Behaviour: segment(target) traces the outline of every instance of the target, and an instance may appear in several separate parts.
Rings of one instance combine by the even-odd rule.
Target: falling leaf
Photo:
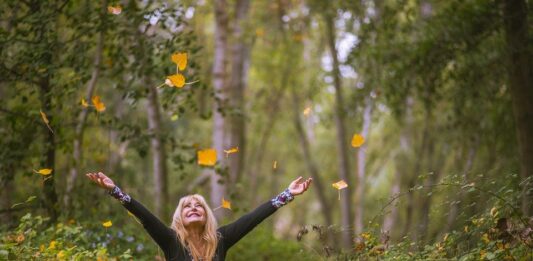
[[[203,150],[199,150],[197,153],[198,159],[198,163],[199,165],[210,166],[214,166],[216,163],[217,157],[216,150],[214,149],[207,149]]]
[[[49,121],[45,113],[41,110],[40,111],[41,117],[48,128],[52,133],[54,133],[52,129],[49,124]]]
[[[34,172],[41,175],[46,176],[51,174],[53,170],[51,169],[41,169],[37,171],[35,169]]]
[[[228,150],[224,150],[225,154],[226,152],[226,156],[227,158],[229,154],[237,153],[239,151],[238,147],[233,147],[235,148],[232,148]]]
[[[308,108],[305,108],[303,112],[304,116],[308,116],[309,115],[311,111],[311,107],[306,107]]]
[[[340,190],[344,189],[344,188],[348,187],[348,184],[343,180],[341,180],[337,182],[332,184],[332,186],[338,190],[338,200],[340,200]]]
[[[111,220],[107,221],[101,224],[106,228],[108,228],[112,226],[112,222],[110,221]]]
[[[185,77],[181,74],[174,74],[176,75],[167,76],[167,78],[164,83],[171,87],[173,87],[182,88],[185,84]]]
[[[177,52],[173,54],[172,53],[171,60],[177,65],[178,71],[182,71],[186,68],[187,64],[187,53],[183,53]]]
[[[273,169],[277,169],[277,161],[274,161],[273,164]]]
[[[171,121],[175,121],[178,120],[179,116],[177,114],[173,114],[171,117]]]
[[[104,103],[102,102],[101,101],[99,96],[93,96],[92,99],[93,104],[98,112],[102,112],[105,111],[106,108]]]
[[[81,105],[86,108],[89,106],[89,105],[85,99],[83,97],[81,100]]]
[[[341,180],[337,182],[332,184],[333,187],[339,190],[341,190],[349,186],[348,185],[348,184],[343,180]]]
[[[231,210],[231,202],[226,200],[223,198],[222,199],[222,208],[229,209]]]
[[[365,140],[363,136],[359,134],[354,134],[353,139],[352,137],[351,145],[356,148],[357,148],[364,144]]]
[[[122,11],[122,7],[120,5],[112,6],[110,6],[112,5],[108,6],[108,12],[115,15],[119,15]]]

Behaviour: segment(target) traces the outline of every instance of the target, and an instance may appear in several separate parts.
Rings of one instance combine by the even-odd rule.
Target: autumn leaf
[[[263,28],[257,28],[255,31],[255,33],[257,37],[261,37],[264,36],[265,32]]]
[[[120,5],[112,6],[110,6],[112,5],[108,6],[107,11],[108,9],[108,13],[116,15],[119,15],[122,11],[122,7]]]
[[[57,242],[55,240],[51,240],[53,241],[50,241],[48,249],[55,249],[56,247]]]
[[[277,169],[277,161],[274,161],[273,164],[273,169]]]
[[[89,105],[85,99],[83,97],[81,100],[81,105],[86,108],[90,106]]]
[[[308,116],[309,115],[311,111],[311,107],[308,107],[304,109],[303,114],[304,116]]]
[[[188,60],[187,53],[183,53],[177,52],[173,54],[172,53],[171,59],[177,66],[178,71],[182,71],[186,68],[187,64],[187,58]]]
[[[49,121],[46,114],[41,110],[40,111],[41,117],[43,121],[51,132],[54,133],[52,129],[49,124]]]
[[[359,134],[354,134],[354,135],[351,142],[352,147],[358,148],[359,147],[364,144],[365,140],[363,136]]]
[[[216,150],[214,149],[207,149],[203,150],[199,150],[197,153],[198,159],[198,163],[199,165],[210,166],[214,166],[216,163],[217,157]]]
[[[233,147],[235,148],[232,148],[228,150],[224,150],[225,154],[226,152],[226,156],[227,158],[229,154],[237,153],[239,150],[239,148],[237,147]]]
[[[174,74],[176,75],[167,76],[167,79],[165,80],[165,84],[171,87],[173,87],[182,88],[185,84],[185,77],[181,74]]]
[[[53,170],[52,169],[48,169],[44,168],[46,169],[41,169],[37,171],[35,169],[34,172],[41,175],[46,176],[51,174]]]
[[[337,182],[332,184],[332,186],[338,190],[338,200],[340,200],[340,190],[344,189],[349,186],[348,185],[344,180],[341,180]]]
[[[106,228],[108,228],[112,226],[112,222],[110,221],[111,220],[107,221],[101,224]]]
[[[93,104],[98,112],[102,112],[106,110],[105,104],[102,102],[101,101],[99,96],[93,96],[92,99]]]
[[[222,208],[229,209],[231,210],[231,202],[226,200],[223,198],[222,199]]]
[[[332,184],[333,187],[339,190],[341,190],[349,186],[348,185],[348,184],[343,180],[341,180],[337,182]]]
[[[18,244],[22,243],[25,239],[25,238],[24,234],[18,234],[15,239],[15,240]]]

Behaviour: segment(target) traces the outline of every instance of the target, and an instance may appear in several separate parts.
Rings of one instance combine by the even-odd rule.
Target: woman
[[[217,228],[217,222],[212,211],[202,196],[197,194],[185,196],[180,200],[173,216],[173,220],[170,227],[164,224],[141,204],[119,189],[109,177],[100,172],[85,174],[88,178],[95,182],[101,187],[107,189],[109,194],[119,200],[123,206],[140,220],[143,226],[163,251],[166,259],[172,261],[192,260],[197,261],[225,260],[226,253],[229,249],[256,226],[282,206],[291,201],[294,197],[303,193],[307,190],[312,182],[311,178],[304,180],[300,177],[293,181],[286,190],[264,204],[230,224]]]

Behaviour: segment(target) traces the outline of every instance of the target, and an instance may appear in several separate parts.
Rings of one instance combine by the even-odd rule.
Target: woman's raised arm
[[[281,193],[269,201],[264,203],[251,212],[244,215],[234,222],[220,228],[219,231],[222,235],[225,248],[228,249],[236,243],[265,219],[275,212],[279,208],[284,205],[293,200],[294,196],[301,195],[308,189],[312,182],[312,178],[305,180],[301,177],[300,177],[290,183],[289,187]]]
[[[164,252],[168,248],[169,244],[174,240],[176,236],[175,232],[163,223],[140,203],[132,198],[127,194],[121,191],[120,189],[111,179],[101,172],[96,173],[88,173],[85,175],[99,186],[107,190],[109,194],[119,200],[121,203],[127,210],[138,218],[145,229],[161,248]]]

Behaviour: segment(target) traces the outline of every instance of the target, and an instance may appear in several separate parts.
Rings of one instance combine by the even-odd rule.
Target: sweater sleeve
[[[291,201],[294,197],[286,190],[267,202],[264,203],[251,212],[244,215],[234,222],[224,226],[219,229],[220,234],[222,235],[224,246],[226,250],[233,246],[237,242],[251,231],[259,224],[265,219],[274,213],[277,209]]]
[[[136,217],[139,219],[144,228],[164,252],[166,253],[170,246],[170,243],[173,242],[176,236],[175,232],[167,226],[162,222],[139,202],[132,198],[127,194],[123,192],[116,185],[113,190],[108,193],[118,199],[125,208]]]

